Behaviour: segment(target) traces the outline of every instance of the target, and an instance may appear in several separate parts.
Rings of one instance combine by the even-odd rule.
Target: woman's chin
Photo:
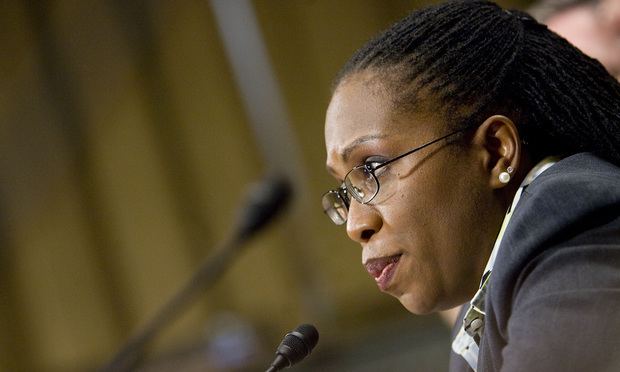
[[[403,306],[410,312],[417,315],[424,315],[439,311],[438,304],[434,296],[424,296],[414,295],[410,293],[405,293],[397,297]]]

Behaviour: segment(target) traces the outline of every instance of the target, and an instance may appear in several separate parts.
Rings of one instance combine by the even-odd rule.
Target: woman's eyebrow
[[[368,135],[362,136],[353,141],[349,144],[341,151],[341,156],[345,163],[349,160],[350,155],[355,148],[363,143],[368,142],[373,140],[382,139],[388,135],[382,134],[372,134]]]

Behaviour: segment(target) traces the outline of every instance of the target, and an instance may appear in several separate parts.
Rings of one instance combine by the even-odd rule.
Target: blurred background
[[[394,298],[381,294],[360,263],[360,249],[323,215],[319,197],[336,183],[324,171],[323,118],[330,96],[330,82],[346,59],[370,37],[426,2],[399,0],[178,0],[174,1],[118,0],[1,0],[0,5],[0,303],[0,371],[88,371],[98,369],[182,286],[221,240],[229,235],[249,184],[274,171],[286,174],[295,183],[294,201],[285,214],[250,241],[224,276],[150,344],[140,371],[245,371],[266,369],[282,336],[301,322],[315,323],[322,337],[316,350],[297,370],[352,371],[396,370],[433,371],[448,369],[449,330],[437,316],[413,317]],[[523,8],[528,1],[500,1],[500,5]]]

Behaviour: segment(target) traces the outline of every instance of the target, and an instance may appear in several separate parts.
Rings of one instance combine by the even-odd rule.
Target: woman
[[[504,10],[489,2],[468,1],[447,3],[417,11],[385,31],[356,52],[338,76],[326,117],[325,132],[328,170],[342,186],[323,195],[323,209],[336,224],[345,224],[348,237],[362,245],[362,262],[381,290],[394,296],[412,313],[425,314],[465,304],[454,333],[451,370],[508,371],[603,370],[620,368],[620,212],[620,85],[600,65],[524,13]]]

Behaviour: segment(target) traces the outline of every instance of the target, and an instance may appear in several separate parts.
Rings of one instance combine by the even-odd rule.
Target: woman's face
[[[362,262],[381,290],[394,296],[411,312],[421,314],[453,307],[469,300],[475,292],[501,222],[502,212],[497,213],[496,199],[488,184],[485,168],[475,145],[459,145],[441,141],[388,165],[378,176],[380,184],[379,194],[368,204],[363,205],[353,200],[350,205],[346,227],[348,236],[362,246]],[[327,110],[325,132],[328,170],[340,184],[350,168],[368,162],[378,162],[398,155],[448,133],[448,128],[432,113],[396,113],[392,108],[389,94],[367,73],[357,73],[343,81],[336,90]]]

